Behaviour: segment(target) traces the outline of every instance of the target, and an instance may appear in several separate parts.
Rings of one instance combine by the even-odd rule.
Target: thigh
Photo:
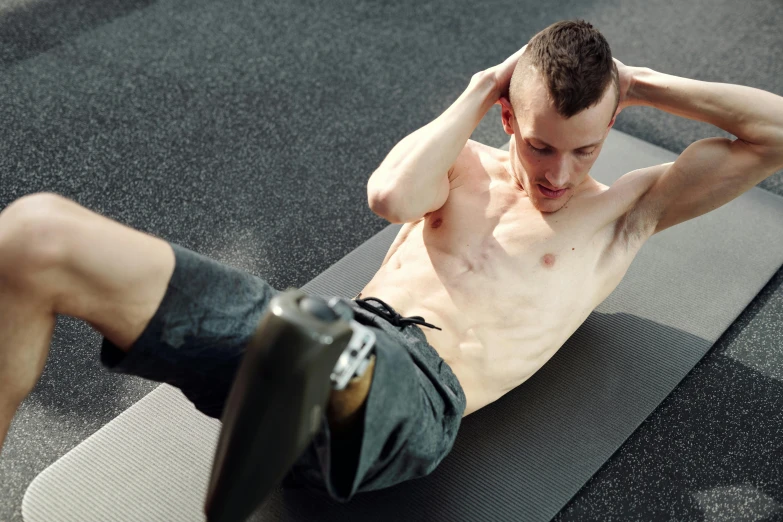
[[[235,376],[247,346],[272,298],[280,292],[259,277],[216,261],[175,244],[171,244],[175,254],[175,268],[161,303],[151,320],[136,342],[126,351],[120,349],[107,338],[102,341],[101,361],[110,371],[135,375],[178,387],[200,411],[214,418],[220,418]]]
[[[371,318],[355,310],[356,319],[374,329],[377,336],[373,379],[364,410],[363,429],[350,448],[335,445],[327,422],[323,419],[321,430],[287,476],[283,485],[287,488],[303,486],[326,492],[331,498],[346,503],[358,492],[377,490],[430,474],[451,450],[466,406],[465,395],[452,371],[427,342],[423,332],[413,325],[396,329],[380,317]]]

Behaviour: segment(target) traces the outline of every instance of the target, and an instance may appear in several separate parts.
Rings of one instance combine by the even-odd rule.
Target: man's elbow
[[[375,214],[393,224],[405,223],[405,221],[400,219],[397,215],[392,212],[389,204],[388,203],[388,198],[383,197],[377,192],[373,193],[368,191],[368,206]]]

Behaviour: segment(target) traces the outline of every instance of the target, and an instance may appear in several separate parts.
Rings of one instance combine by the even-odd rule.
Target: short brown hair
[[[616,101],[614,114],[619,104],[619,74],[613,59],[609,44],[602,34],[589,23],[583,20],[556,22],[538,33],[530,40],[514,71],[509,87],[509,100],[515,109],[522,106],[521,94],[531,65],[541,75],[549,93],[549,99],[558,114],[567,119],[580,112],[597,104],[611,83],[615,85]]]

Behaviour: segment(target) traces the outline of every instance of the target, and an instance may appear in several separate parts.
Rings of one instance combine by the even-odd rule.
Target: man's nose
[[[546,176],[547,180],[554,189],[563,189],[568,183],[569,178],[570,166],[566,160],[561,160],[556,163]]]

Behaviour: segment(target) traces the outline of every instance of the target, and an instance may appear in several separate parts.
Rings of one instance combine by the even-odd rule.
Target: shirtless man
[[[567,22],[549,27],[502,64],[474,75],[467,90],[438,118],[400,141],[369,180],[369,194],[372,210],[394,223],[405,223],[378,272],[362,293],[380,297],[408,315],[420,315],[445,329],[424,331],[428,341],[456,373],[468,399],[465,416],[502,397],[540,369],[619,283],[642,246],[651,235],[725,205],[783,167],[783,97],[744,86],[696,81],[660,73],[647,68],[624,66],[604,49],[588,51],[608,69],[613,59],[620,81],[611,82],[596,103],[572,115],[560,116],[547,87],[558,80],[545,81],[537,70],[555,70],[563,66],[551,58],[547,46],[558,42],[556,27],[573,29]],[[710,123],[738,137],[734,140],[712,137],[693,143],[673,162],[628,172],[609,188],[588,175],[620,110],[635,105],[651,106],[680,116]],[[468,139],[489,108],[501,104],[503,128],[511,137],[508,153]],[[573,111],[567,88],[556,102]]]
[[[373,211],[393,223],[405,223],[375,276],[357,297],[374,295],[404,315],[423,317],[431,326],[410,325],[399,335],[422,336],[442,361],[427,388],[426,402],[411,399],[436,417],[426,422],[414,417],[410,425],[445,426],[447,442],[411,477],[428,474],[451,447],[459,419],[500,398],[539,370],[618,284],[641,247],[651,235],[726,204],[783,167],[783,98],[755,88],[690,80],[624,64],[612,58],[608,43],[589,23],[560,21],[537,34],[526,46],[499,65],[473,75],[465,92],[438,118],[397,143],[368,181],[368,203]],[[175,257],[168,242],[133,231],[55,195],[38,194],[14,202],[0,216],[0,444],[21,401],[29,394],[42,372],[57,312],[85,319],[119,350],[133,354],[151,319],[170,296]],[[734,140],[711,138],[693,143],[675,161],[629,172],[608,188],[588,175],[619,111],[640,104],[712,124],[738,137]],[[344,392],[333,392],[330,424],[353,418],[367,405],[367,416],[377,409],[384,389],[394,383],[383,374],[392,366],[380,353],[371,370]],[[367,485],[360,480],[378,460],[407,445],[387,438],[373,444],[365,438],[356,447],[358,463],[339,498],[346,500],[356,491],[379,488],[404,480],[403,474]],[[492,105],[500,103],[504,130],[512,136],[508,153],[468,139]],[[373,419],[389,419],[403,404],[391,403]],[[459,385],[438,387],[438,374],[447,380],[451,369]],[[456,414],[456,419],[441,422],[438,416]],[[417,358],[416,373],[428,364]],[[388,460],[374,471],[393,468]],[[364,430],[377,429],[366,419]]]

